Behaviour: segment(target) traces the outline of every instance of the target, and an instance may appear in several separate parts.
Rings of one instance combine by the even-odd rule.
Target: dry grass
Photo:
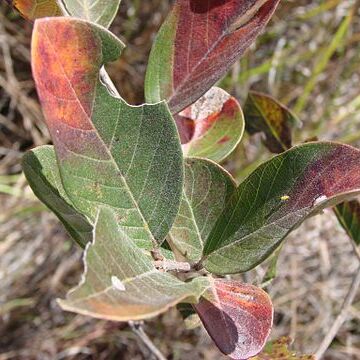
[[[3,3],[0,7],[0,271],[0,359],[149,359],[150,355],[126,325],[94,320],[61,311],[54,299],[63,297],[68,289],[77,282],[81,271],[81,251],[71,242],[58,222],[34,197],[21,174],[20,160],[23,152],[28,148],[50,142],[36,97],[30,71],[29,56],[31,25],[11,13]],[[242,101],[249,86],[271,93],[293,108],[297,108],[305,126],[295,134],[297,143],[315,135],[322,139],[338,139],[360,146],[360,99],[359,94],[360,72],[360,15],[353,16],[345,33],[339,36],[339,28],[355,2],[334,0],[311,0],[284,1],[267,32],[241,62],[235,65],[223,84]],[[334,321],[358,264],[349,241],[330,211],[328,212],[307,221],[301,228],[294,232],[284,246],[279,265],[279,277],[268,287],[276,308],[276,320],[272,336],[289,335],[294,339],[294,348],[309,353],[314,352]],[[110,67],[109,71],[123,96],[132,103],[142,102],[143,75],[152,38],[169,6],[168,1],[154,0],[145,2],[124,0],[119,17],[112,29],[130,44],[121,60]],[[171,359],[222,359],[202,328],[186,331],[176,311],[171,311],[145,325],[146,331],[163,353]],[[323,359],[360,359],[360,297],[358,296],[350,310],[349,317]],[[250,163],[261,161],[269,156],[258,139],[246,139],[225,165],[241,180],[251,169]],[[245,276],[247,281],[258,282],[265,269],[259,267]],[[334,35],[338,34],[338,41],[334,42]]]

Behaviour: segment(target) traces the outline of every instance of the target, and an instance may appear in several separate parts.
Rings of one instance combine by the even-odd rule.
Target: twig
[[[186,262],[179,262],[171,260],[157,260],[159,261],[155,261],[155,267],[159,269],[163,269],[166,273],[166,271],[187,272],[190,272],[192,269],[190,264]]]
[[[142,326],[142,323],[138,322],[129,321],[128,323],[131,329],[139,338],[157,360],[167,360],[166,358],[155,345],[147,335],[144,330]]]
[[[328,348],[332,342],[341,327],[347,318],[348,312],[356,295],[360,285],[360,266],[356,274],[353,279],[352,283],[343,303],[341,310],[332,326],[320,345],[315,355],[316,359],[321,359],[325,352]]]

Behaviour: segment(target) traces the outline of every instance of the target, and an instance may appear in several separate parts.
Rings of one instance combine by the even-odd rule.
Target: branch
[[[167,260],[166,259],[162,260],[159,260],[155,261],[155,266],[157,269],[161,269],[165,271],[165,272],[169,271],[184,272],[189,272],[193,269],[192,268],[190,264],[186,262],[179,262],[171,260]]]
[[[167,360],[166,358],[155,345],[145,332],[142,326],[142,323],[138,322],[130,321],[128,323],[131,329],[139,338],[151,353],[157,360]]]

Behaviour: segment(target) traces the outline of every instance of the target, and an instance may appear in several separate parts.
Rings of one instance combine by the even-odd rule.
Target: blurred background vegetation
[[[151,359],[150,355],[126,325],[95,320],[61,311],[56,302],[56,297],[63,297],[68,289],[77,282],[81,272],[81,251],[69,238],[54,216],[36,199],[27,185],[20,166],[21,157],[27,149],[50,142],[37,99],[31,74],[30,57],[30,43],[32,24],[25,21],[2,1],[0,5],[0,359]],[[237,97],[243,105],[250,88],[271,94],[293,110],[303,122],[303,126],[295,131],[295,143],[301,143],[310,139],[337,140],[360,147],[360,2],[348,0],[283,0],[266,31],[219,84]],[[289,335],[294,339],[293,348],[306,353],[313,353],[334,321],[358,264],[349,242],[331,212],[310,219],[293,234],[283,247],[277,278],[268,289],[273,299],[276,310],[272,339],[282,335]],[[107,67],[123,98],[134,105],[143,102],[143,84],[148,54],[154,37],[171,5],[169,0],[123,0],[118,17],[110,29],[128,45],[120,60]],[[145,324],[145,329],[154,342],[169,359],[223,359],[202,328],[186,330],[177,311],[173,310]],[[360,295],[351,307],[349,316],[323,359],[360,359]],[[260,163],[271,156],[263,146],[260,137],[246,137],[224,165],[240,181]],[[241,277],[245,281],[257,283],[264,273],[264,267],[259,267]]]

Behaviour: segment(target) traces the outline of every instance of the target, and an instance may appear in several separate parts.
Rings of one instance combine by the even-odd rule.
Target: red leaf
[[[268,295],[261,289],[251,285],[232,280],[220,279],[214,279],[212,289],[201,298],[200,302],[194,306],[209,334],[220,350],[234,360],[242,360],[258,354],[264,346],[271,330],[273,318],[273,309],[271,301]]]
[[[230,66],[238,59],[257,37],[270,19],[280,0],[184,0],[177,0],[167,20],[162,27],[153,47],[149,63],[146,85],[146,96],[148,101],[153,102],[168,99],[171,111],[175,114],[194,102],[199,98],[226,73]]]
[[[184,154],[188,156],[195,156],[208,158],[215,161],[221,161],[232,152],[243,136],[244,122],[242,110],[237,100],[222,89],[213,87],[202,97],[196,102],[175,116],[177,126],[183,146]]]

